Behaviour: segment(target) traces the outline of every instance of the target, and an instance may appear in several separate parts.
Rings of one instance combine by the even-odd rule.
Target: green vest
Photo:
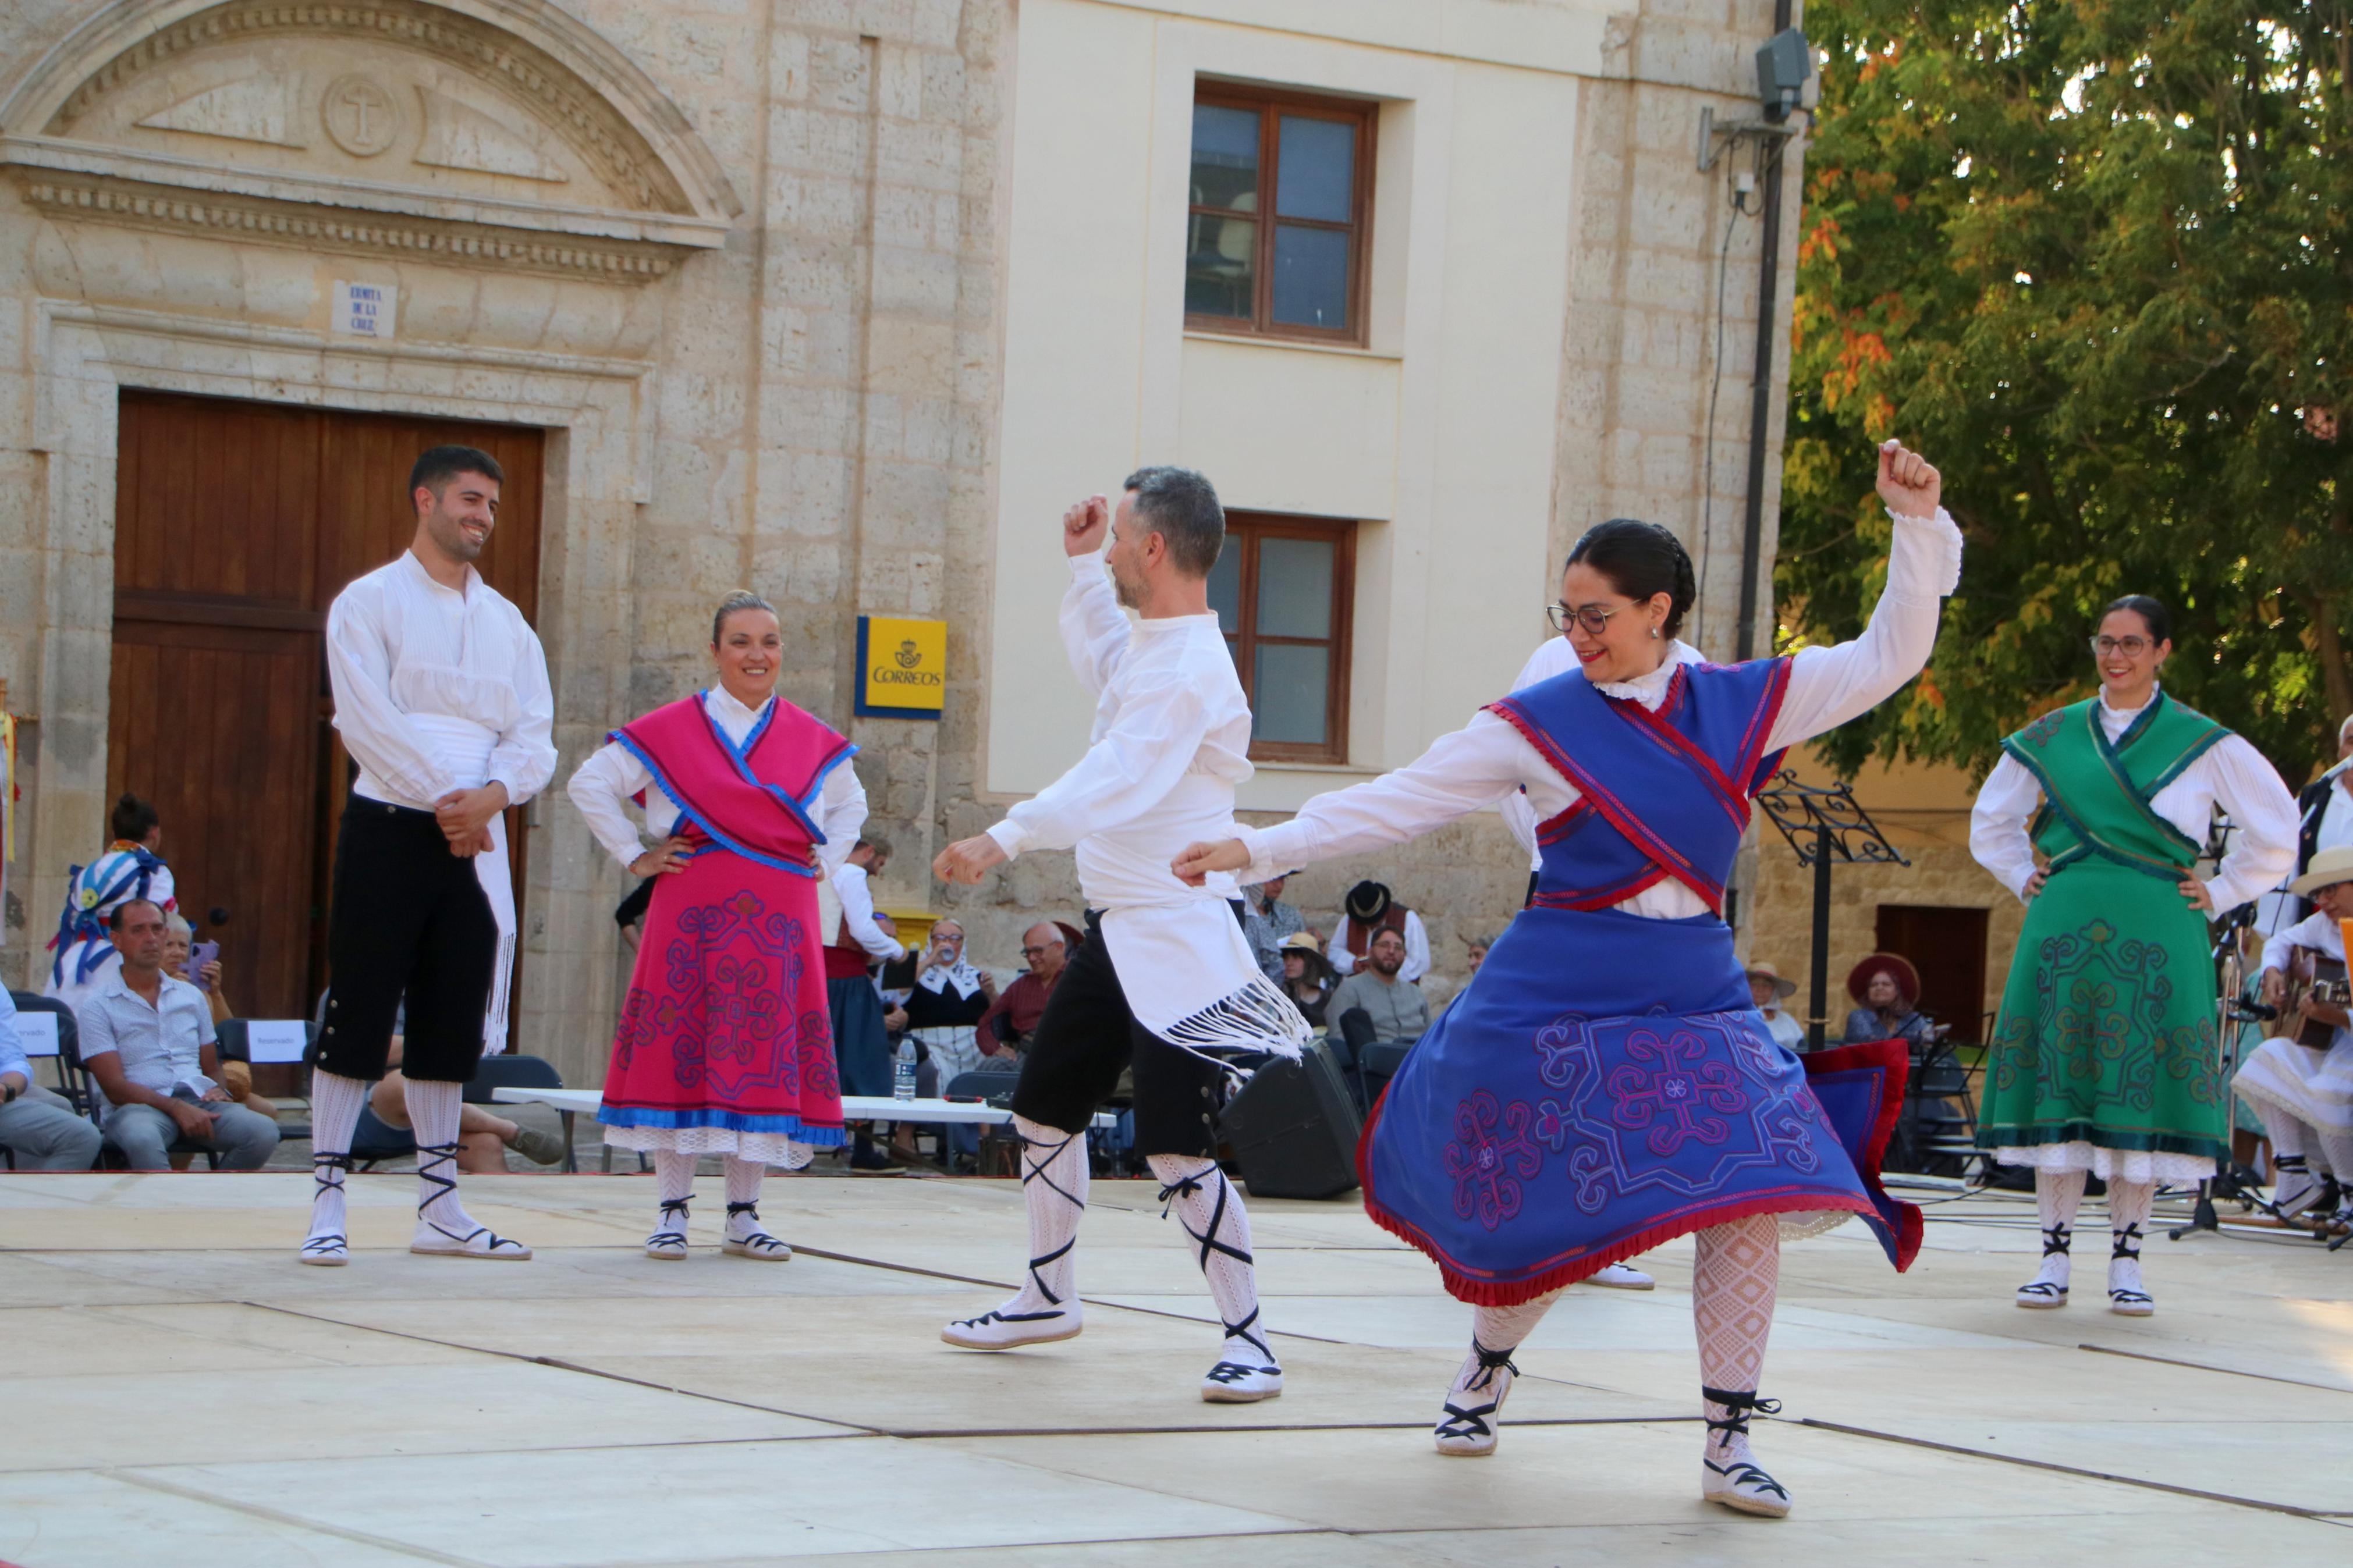
[[[2051,712],[2003,741],[2003,751],[2035,776],[2046,799],[2031,830],[2053,873],[2092,855],[2174,883],[2185,876],[2203,848],[2152,809],[2152,799],[2231,731],[2167,697],[2160,689],[2116,741],[2110,742],[2101,721],[2097,697]]]

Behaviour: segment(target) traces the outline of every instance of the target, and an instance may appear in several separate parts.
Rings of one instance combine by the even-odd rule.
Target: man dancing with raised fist
[[[1219,876],[1190,888],[1171,874],[1170,860],[1191,841],[1230,835],[1235,785],[1248,777],[1251,716],[1206,590],[1224,537],[1223,512],[1208,479],[1188,469],[1156,466],[1129,476],[1115,512],[1103,495],[1071,507],[1062,522],[1071,576],[1060,616],[1067,653],[1097,704],[1089,751],[1068,773],[985,834],[953,844],[934,863],[943,880],[976,884],[994,867],[1029,850],[1075,847],[1089,938],[1071,960],[1031,1038],[1013,1100],[1030,1237],[1028,1279],[1019,1293],[996,1309],[943,1329],[947,1343],[997,1351],[1073,1338],[1082,1328],[1073,1252],[1089,1183],[1086,1129],[1126,1068],[1133,1069],[1136,1142],[1188,1234],[1221,1317],[1225,1342],[1201,1389],[1210,1402],[1250,1402],[1280,1394],[1283,1376],[1261,1322],[1246,1212],[1213,1157],[1220,1064],[1202,1052],[1222,1047],[1298,1056],[1310,1032],[1303,1016],[1261,971],[1240,926],[1232,879]]]

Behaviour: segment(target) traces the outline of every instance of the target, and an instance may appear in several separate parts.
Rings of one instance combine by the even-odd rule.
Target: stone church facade
[[[509,570],[550,654],[565,775],[621,720],[702,684],[711,605],[749,584],[783,610],[786,695],[853,736],[877,831],[895,845],[883,905],[965,918],[981,960],[1008,964],[1023,924],[1078,910],[1068,855],[1029,858],[976,890],[933,886],[924,863],[1057,773],[1084,745],[1086,714],[1054,635],[1060,507],[1148,461],[1197,463],[1270,538],[1338,542],[1322,743],[1271,754],[1241,805],[1259,816],[1404,762],[1502,689],[1537,640],[1561,554],[1591,521],[1634,514],[1677,527],[1704,560],[1699,641],[1728,656],[1739,580],[1759,224],[1732,202],[1746,154],[1696,167],[1698,114],[1753,115],[1749,57],[1772,26],[1760,0],[1419,0],[1383,6],[1261,0],[23,0],[0,16],[0,666],[23,740],[0,977],[36,988],[68,868],[103,847],[107,802],[124,787],[190,803],[164,831],[191,913],[225,907],[248,970],[289,975],[248,1013],[309,1005],[339,763],[309,661],[333,572],[303,529],[387,554],[403,510],[399,444],[480,426],[527,457]],[[1197,284],[1202,95],[1359,123],[1345,324],[1318,340],[1204,324]],[[520,1046],[596,1082],[622,970],[610,910],[626,888],[559,790],[526,809]],[[1375,874],[1427,916],[1440,974],[1517,907],[1525,868],[1491,814],[1407,848],[1299,878],[1291,897],[1325,926],[1347,883]],[[948,625],[947,704],[938,722],[854,715],[859,616],[937,617]],[[1785,313],[1799,179],[1781,222]],[[1778,389],[1764,471],[1778,475]]]

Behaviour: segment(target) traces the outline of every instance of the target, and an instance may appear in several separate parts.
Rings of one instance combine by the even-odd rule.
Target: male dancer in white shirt
[[[342,821],[334,866],[329,948],[332,990],[312,1088],[314,1203],[301,1262],[336,1267],[349,1261],[343,1184],[353,1130],[370,1083],[384,1074],[396,1012],[406,998],[403,1075],[419,1161],[418,1218],[412,1252],[521,1261],[532,1249],[475,1223],[459,1204],[455,1179],[462,1085],[473,1078],[487,1042],[503,1042],[516,930],[501,811],[529,799],[548,783],[555,767],[552,697],[542,646],[519,612],[472,569],[493,531],[502,476],[495,460],[470,447],[435,447],[418,457],[409,479],[417,527],[407,552],[346,586],[329,609],[326,651],[339,733],[361,769]]]
[[[1169,861],[1208,825],[1231,822],[1235,784],[1248,777],[1251,717],[1206,589],[1224,537],[1223,511],[1206,477],[1165,466],[1130,475],[1115,511],[1098,495],[1065,513],[1063,543],[1073,576],[1060,616],[1067,653],[1097,704],[1090,750],[1068,773],[985,834],[950,846],[934,864],[943,879],[968,883],[1027,850],[1075,847],[1089,937],[1067,964],[1029,1046],[1013,1102],[1031,1241],[1028,1282],[1002,1307],[943,1329],[947,1343],[993,1351],[1072,1338],[1082,1329],[1072,1253],[1088,1186],[1087,1127],[1125,1068],[1133,1068],[1136,1142],[1190,1237],[1221,1318],[1225,1342],[1201,1389],[1209,1402],[1250,1402],[1280,1394],[1282,1373],[1261,1326],[1246,1211],[1214,1159],[1219,1066],[1198,1048],[1226,1047],[1297,1056],[1309,1033],[1305,1020],[1261,971],[1240,926],[1232,879],[1218,875],[1191,889],[1172,875]]]

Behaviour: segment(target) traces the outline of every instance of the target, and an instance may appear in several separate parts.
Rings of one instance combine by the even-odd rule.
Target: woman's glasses
[[[1556,633],[1566,634],[1571,620],[1592,636],[1599,637],[1605,634],[1609,618],[1624,609],[1624,605],[1606,610],[1594,605],[1582,606],[1573,610],[1564,604],[1554,602],[1546,606],[1548,620]]]
[[[2148,652],[2154,645],[2147,638],[2137,636],[2127,636],[2120,638],[2096,635],[2089,639],[2089,646],[2097,657],[2105,658],[2116,654],[2121,654],[2128,658],[2137,658]]]

